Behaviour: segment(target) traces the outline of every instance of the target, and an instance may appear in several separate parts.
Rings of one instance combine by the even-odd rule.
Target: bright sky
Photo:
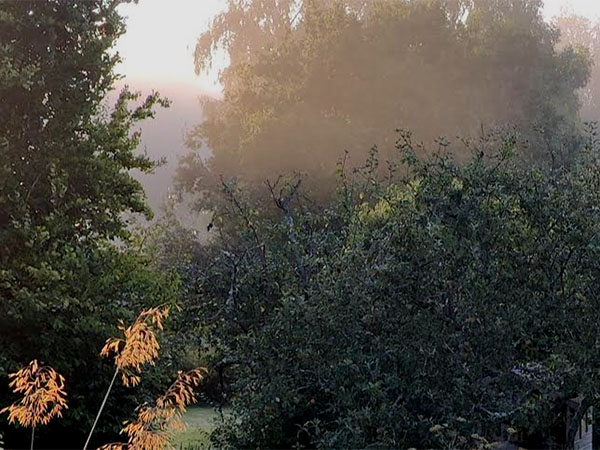
[[[207,28],[211,18],[226,6],[226,0],[140,0],[138,4],[124,4],[119,7],[120,13],[126,17],[127,30],[117,43],[117,49],[123,58],[123,62],[117,69],[119,73],[126,75],[126,82],[149,82],[164,85],[165,83],[196,87],[200,90],[214,93],[219,90],[215,74],[199,77],[194,74],[193,53],[196,40],[200,33]]]
[[[215,73],[198,77],[194,74],[193,59],[193,51],[197,37],[207,26],[211,18],[226,6],[226,0],[140,0],[139,4],[127,4],[120,7],[121,13],[128,17],[126,34],[118,42],[117,49],[125,60],[118,69],[130,83],[155,83],[161,85],[167,84],[182,86],[192,86],[203,92],[217,93],[219,89]],[[562,8],[569,8],[575,13],[595,19],[600,18],[600,0],[545,0],[545,14],[549,18],[559,14]]]
[[[545,6],[545,15],[550,18],[559,14],[563,8],[571,11],[579,15],[587,17],[594,20],[600,18],[600,0],[544,0]]]

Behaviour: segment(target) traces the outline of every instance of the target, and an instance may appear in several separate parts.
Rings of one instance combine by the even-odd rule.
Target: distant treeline
[[[579,94],[589,80],[592,66],[592,53],[580,45],[596,39],[588,23],[576,23],[583,32],[571,37],[574,26],[566,19],[558,23],[566,36],[561,42],[558,28],[543,20],[541,0],[500,1],[496,0],[309,0],[253,1],[229,0],[227,10],[215,17],[209,29],[200,36],[196,49],[196,64],[198,72],[210,67],[217,52],[224,49],[231,63],[220,73],[225,95],[220,100],[206,99],[204,118],[189,138],[191,148],[208,146],[214,154],[207,162],[192,153],[181,166],[177,180],[181,187],[206,193],[219,189],[221,177],[238,179],[249,189],[261,189],[264,178],[302,171],[314,180],[313,191],[330,190],[335,165],[348,151],[350,165],[360,165],[375,144],[385,160],[393,153],[396,128],[411,129],[417,141],[431,142],[442,136],[449,139],[475,137],[497,128],[514,128],[529,144],[518,153],[526,160],[550,162],[554,167],[572,162],[582,130]],[[591,90],[584,95],[587,114],[594,108]]]

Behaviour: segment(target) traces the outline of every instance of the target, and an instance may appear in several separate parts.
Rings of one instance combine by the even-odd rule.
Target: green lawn
[[[214,422],[218,414],[213,407],[194,407],[189,409],[184,416],[183,420],[187,427],[186,431],[178,432],[173,442],[175,449],[180,450],[196,450],[208,448],[208,437],[210,432],[214,427]]]

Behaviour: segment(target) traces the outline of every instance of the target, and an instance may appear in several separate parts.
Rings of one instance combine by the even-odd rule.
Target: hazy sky
[[[564,8],[570,9],[577,14],[588,17],[592,19],[597,19],[600,15],[600,0],[545,0],[545,13],[548,17],[552,17],[560,13],[561,9]]]
[[[191,87],[200,91],[217,94],[219,90],[216,80],[216,73],[199,77],[194,74],[193,63],[193,50],[197,36],[206,28],[211,18],[226,6],[226,0],[140,0],[139,4],[122,5],[120,10],[127,18],[128,32],[119,40],[117,48],[125,60],[118,70],[134,85],[141,83],[145,85],[149,83],[161,86],[170,85],[174,87]],[[593,18],[600,18],[600,0],[546,0],[545,13],[549,18],[557,14],[565,7],[572,9],[575,13]]]
[[[133,84],[151,82],[162,86],[172,83],[187,86],[191,85],[197,87],[199,91],[218,92],[216,75],[197,77],[194,72],[193,61],[193,52],[198,35],[206,29],[211,18],[226,6],[226,0],[140,0],[139,4],[125,4],[120,6],[120,12],[127,17],[127,33],[118,41],[117,48],[124,60],[118,69]]]

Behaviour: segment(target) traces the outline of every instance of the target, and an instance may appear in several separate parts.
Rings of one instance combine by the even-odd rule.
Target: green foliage
[[[83,444],[83,436],[75,431],[88,429],[112,368],[97,356],[106,338],[114,333],[118,318],[131,318],[141,306],[173,301],[177,284],[173,277],[156,273],[144,252],[133,247],[128,221],[135,213],[150,216],[141,186],[130,174],[131,170],[151,171],[155,164],[146,157],[135,152],[141,138],[135,127],[140,120],[152,117],[155,105],[167,106],[167,102],[154,93],[140,102],[137,94],[124,90],[110,111],[101,103],[117,78],[112,70],[119,57],[110,52],[115,41],[124,31],[123,21],[115,10],[120,1],[11,1],[1,0],[0,5],[0,221],[0,385],[0,404],[10,404],[5,376],[35,357],[50,364],[66,376],[71,407],[63,420],[39,435],[63,433],[60,438],[46,441],[43,445],[75,446]],[[109,406],[106,431],[120,426],[124,402],[135,402],[135,398],[121,390]],[[12,426],[5,431],[7,445],[11,443]]]
[[[349,164],[360,164],[375,143],[384,157],[393,154],[395,128],[411,129],[418,139],[431,142],[439,136],[475,136],[485,129],[509,125],[529,134],[529,158],[550,161],[556,166],[570,162],[575,149],[568,145],[579,132],[577,89],[584,87],[591,70],[587,52],[572,48],[556,51],[558,32],[542,19],[540,0],[497,1],[481,0],[416,1],[402,0],[302,0],[266,1],[228,0],[228,9],[215,18],[210,28],[200,37],[196,50],[197,70],[209,68],[217,51],[226,51],[231,63],[220,74],[225,93],[222,99],[206,99],[203,121],[189,137],[192,149],[206,145],[214,152],[208,162],[191,154],[180,169],[179,183],[190,190],[219,191],[220,177],[237,177],[247,190],[259,189],[265,177],[276,177],[282,173],[305,172],[316,180],[310,186],[314,194],[334,187],[329,178],[342,152],[349,152]]]
[[[253,207],[233,185],[226,186],[231,206],[221,217],[228,229],[200,254],[190,270],[186,302],[199,310],[207,337],[216,350],[212,369],[235,377],[231,390],[232,413],[211,436],[217,448],[289,448],[293,446],[331,448],[476,448],[500,434],[500,424],[514,427],[532,448],[546,448],[554,426],[563,419],[564,401],[580,393],[597,406],[600,369],[598,350],[600,231],[600,168],[593,136],[572,169],[550,172],[514,164],[515,138],[490,137],[470,145],[475,156],[465,165],[455,163],[446,147],[426,161],[417,157],[409,134],[398,140],[402,163],[411,168],[404,177],[393,169],[381,179],[377,154],[372,152],[366,167],[348,176],[341,166],[339,188],[335,201],[325,209],[315,207],[302,195],[297,183],[270,186],[280,217]]]

